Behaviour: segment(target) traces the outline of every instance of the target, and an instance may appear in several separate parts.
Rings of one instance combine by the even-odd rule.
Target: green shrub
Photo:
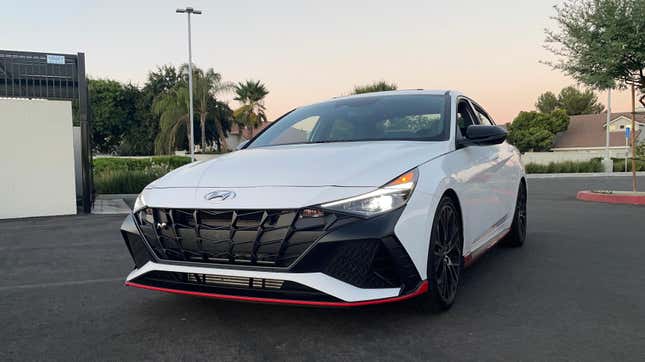
[[[179,167],[190,162],[190,158],[183,156],[152,156],[154,157],[138,158],[104,157],[93,159],[93,165],[94,175],[99,174],[107,170],[113,171],[116,170],[144,170],[156,165],[165,165],[171,169]]]
[[[548,165],[545,165],[533,163],[530,163],[525,165],[525,169],[526,173],[532,174],[543,173],[548,173]]]
[[[574,161],[552,162],[547,165],[536,164],[532,163],[525,165],[525,169],[527,173],[585,173],[602,172],[603,168],[600,159],[594,159],[589,161]]]
[[[613,158],[613,168],[614,172],[624,172],[625,170],[625,159],[615,158]],[[636,159],[636,171],[645,171],[645,159]],[[628,158],[627,161],[627,171],[630,172],[632,171],[632,162],[630,158]]]
[[[190,158],[182,156],[157,156],[159,157],[141,158],[98,158],[93,160],[93,174],[94,188],[97,194],[108,194],[121,193],[130,194],[139,193],[146,185],[174,169],[190,162]]]

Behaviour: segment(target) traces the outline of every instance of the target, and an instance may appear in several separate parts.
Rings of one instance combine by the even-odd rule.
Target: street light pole
[[[193,89],[192,80],[193,76],[192,65],[192,58],[191,35],[191,14],[199,15],[203,13],[199,10],[196,10],[191,7],[187,7],[184,9],[177,9],[176,12],[179,13],[187,13],[188,41],[188,59],[189,81],[189,118],[190,146],[191,162],[195,162],[194,147],[194,127],[193,122],[194,118],[193,101]]]
[[[610,143],[610,132],[611,110],[611,88],[609,88],[608,91],[607,107],[606,128],[606,140],[605,151],[604,164],[605,172],[613,172],[613,162],[610,157],[609,151]]]

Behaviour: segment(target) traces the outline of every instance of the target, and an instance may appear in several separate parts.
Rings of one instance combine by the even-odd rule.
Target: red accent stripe
[[[492,239],[491,241],[472,252],[468,255],[464,256],[464,266],[467,267],[473,264],[476,260],[487,252],[491,248],[495,245],[509,233],[510,229],[505,232],[495,239]]]
[[[317,301],[295,300],[271,298],[250,297],[211,293],[188,291],[150,286],[126,281],[125,285],[133,287],[157,291],[179,294],[230,300],[253,302],[299,305],[335,307],[354,307],[396,302],[406,300],[422,294],[428,291],[428,281],[423,281],[419,287],[414,291],[408,294],[395,297],[373,300],[353,302],[337,302]]]
[[[645,205],[645,195],[629,194],[607,194],[597,193],[590,191],[579,191],[577,194],[577,199],[585,201],[599,202],[619,204]]]

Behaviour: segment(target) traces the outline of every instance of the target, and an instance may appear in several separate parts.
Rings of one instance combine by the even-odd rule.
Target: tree
[[[193,85],[196,110],[199,116],[201,135],[201,148],[203,153],[206,149],[206,124],[209,108],[209,103],[210,99],[214,99],[217,95],[234,88],[234,84],[227,82],[223,82],[221,74],[215,73],[213,69],[209,68],[206,72],[194,66],[193,71]],[[226,135],[219,119],[215,118],[214,120],[220,143],[227,150]],[[188,66],[189,65],[185,64],[180,68],[180,72],[187,82]]]
[[[557,97],[552,91],[547,91],[539,96],[537,101],[535,105],[538,111],[542,113],[549,113],[560,107],[560,105]]]
[[[623,88],[629,85],[633,85],[645,93],[645,24],[645,0],[566,0],[562,6],[555,6],[556,14],[554,18],[559,28],[555,31],[546,30],[547,49],[560,58],[556,61],[547,63],[585,84],[598,89]],[[645,107],[645,94],[639,100]]]
[[[183,80],[167,91],[159,95],[153,103],[152,109],[155,114],[160,117],[159,128],[159,133],[155,140],[155,153],[160,154],[170,154],[174,149],[176,142],[176,137],[179,130],[183,125],[188,130],[190,126],[189,107],[189,97],[187,85]],[[188,142],[190,143],[190,137],[189,132],[186,132]]]
[[[152,111],[152,107],[155,99],[158,95],[168,91],[176,85],[181,79],[175,67],[171,65],[163,65],[148,73],[147,80],[140,92],[136,107],[136,115],[135,120],[126,131],[121,144],[118,149],[119,155],[151,155],[155,153],[154,147],[156,138],[159,133],[159,116]]]
[[[237,122],[242,128],[246,127],[251,130],[257,127],[262,123],[267,121],[267,117],[265,113],[264,99],[269,93],[265,85],[259,81],[247,80],[247,81],[238,83],[235,87],[235,91],[236,95],[234,99],[242,104],[240,107],[234,111],[234,116]]]
[[[562,88],[557,98],[553,92],[548,91],[540,95],[535,106],[541,113],[550,113],[559,108],[564,110],[569,115],[592,114],[604,111],[604,106],[598,102],[597,96],[590,90],[581,91],[572,86]]]
[[[93,149],[97,152],[102,153],[112,153],[116,152],[123,139],[125,132],[134,124],[136,124],[137,114],[137,103],[140,97],[140,92],[136,87],[130,84],[124,85],[114,80],[100,79],[90,79],[88,85],[92,126],[92,134],[91,134]]]
[[[394,83],[388,83],[384,81],[378,81],[371,84],[359,86],[355,86],[351,94],[361,94],[366,93],[386,91],[390,91],[397,90],[397,85]]]
[[[583,93],[574,87],[570,86],[562,89],[558,97],[560,108],[564,109],[569,116],[574,115],[600,113],[604,111],[604,105],[598,103],[598,98],[593,91],[587,89]]]
[[[554,18],[560,28],[556,31],[547,31],[547,42],[553,45],[547,48],[560,58],[557,63],[552,63],[553,67],[561,70],[584,84],[601,89],[621,88],[632,87],[632,97],[635,98],[635,89],[641,90],[640,104],[645,105],[645,0],[567,0],[562,7],[556,7],[557,14]],[[632,132],[632,190],[636,191],[637,179],[635,169],[635,136]],[[635,109],[633,102],[631,111]]]
[[[549,151],[552,147],[554,143],[556,134],[564,131],[568,128],[569,122],[569,117],[563,109],[557,109],[548,114],[533,111],[531,112],[520,112],[519,114],[508,127],[509,134],[508,141],[516,146],[521,152],[534,151],[538,152],[543,151]]]
[[[227,149],[228,145],[226,143],[226,134],[230,131],[231,127],[235,121],[232,110],[227,103],[214,99],[209,102],[209,119],[207,120],[207,124],[212,124],[214,129],[210,133],[207,127],[207,136],[214,141],[215,145],[219,151]],[[222,139],[225,142],[222,144]]]

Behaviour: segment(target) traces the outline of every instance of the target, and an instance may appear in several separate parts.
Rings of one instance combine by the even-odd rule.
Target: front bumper
[[[234,300],[274,303],[331,306],[356,306],[398,301],[416,296],[427,291],[427,283],[422,281],[409,256],[394,235],[394,226],[403,210],[399,209],[370,219],[357,219],[324,230],[293,263],[283,267],[204,262],[196,262],[189,256],[186,260],[166,259],[155,246],[158,240],[152,240],[149,232],[143,232],[140,223],[134,215],[129,215],[123,223],[121,230],[128,248],[135,262],[135,268],[126,278],[126,285],[153,290]]]

